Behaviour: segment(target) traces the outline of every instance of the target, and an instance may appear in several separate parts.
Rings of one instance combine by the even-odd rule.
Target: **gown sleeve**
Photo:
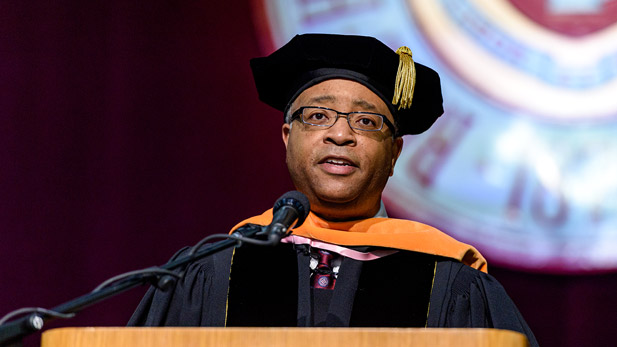
[[[184,274],[173,287],[165,291],[152,287],[147,292],[129,321],[127,326],[145,326],[149,327],[168,326],[225,326],[227,287],[233,249],[227,249],[189,264]],[[188,251],[187,247],[176,253],[172,259],[176,259]]]
[[[456,262],[447,261],[438,263],[433,290],[431,296],[429,314],[427,326],[432,327],[475,328],[492,328],[516,331],[526,335],[530,346],[538,346],[535,337],[517,308],[504,289],[495,278],[490,275]]]

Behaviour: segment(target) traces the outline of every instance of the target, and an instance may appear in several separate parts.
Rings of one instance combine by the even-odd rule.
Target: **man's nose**
[[[355,143],[355,134],[354,130],[350,127],[348,122],[347,115],[339,115],[334,124],[326,130],[325,141],[330,141],[336,144],[341,145]]]

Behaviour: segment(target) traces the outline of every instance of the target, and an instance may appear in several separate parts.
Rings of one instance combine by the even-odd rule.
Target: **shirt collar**
[[[380,201],[380,208],[376,215],[375,214],[374,218],[388,218],[388,215],[386,210],[383,201]]]

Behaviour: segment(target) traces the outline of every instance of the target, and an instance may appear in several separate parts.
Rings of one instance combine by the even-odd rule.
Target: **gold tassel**
[[[398,109],[405,109],[411,107],[416,79],[416,72],[411,50],[407,46],[403,46],[398,48],[396,52],[399,56],[399,63],[395,85],[395,90],[392,102],[395,105],[399,104]]]

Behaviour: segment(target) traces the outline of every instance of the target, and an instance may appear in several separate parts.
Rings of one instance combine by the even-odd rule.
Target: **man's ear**
[[[401,153],[403,146],[403,138],[401,137],[397,137],[393,139],[392,154],[392,159],[390,176],[392,176],[394,172],[393,171],[397,160]]]
[[[285,123],[282,127],[282,138],[286,148],[287,148],[290,134],[291,128],[291,124]]]

